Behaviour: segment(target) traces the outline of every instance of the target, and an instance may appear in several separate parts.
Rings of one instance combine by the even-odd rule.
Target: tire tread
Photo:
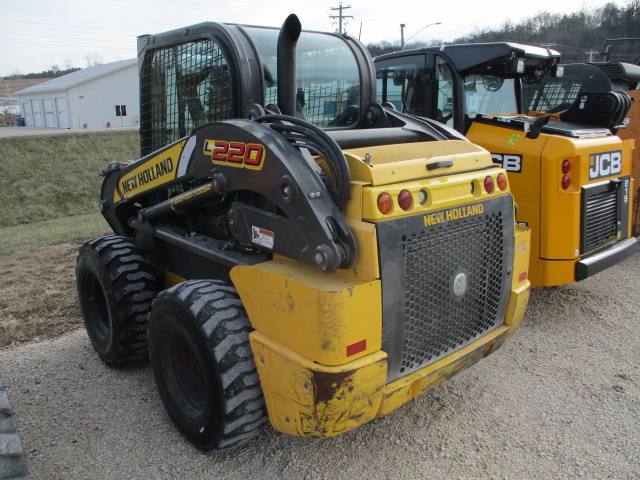
[[[223,427],[215,442],[209,449],[220,451],[241,445],[258,433],[268,421],[265,403],[249,342],[250,324],[236,290],[221,280],[191,280],[177,285],[160,293],[157,298],[169,297],[177,299],[187,305],[205,335],[207,347],[215,362],[222,387],[221,397],[224,406]]]
[[[103,361],[112,367],[143,361],[148,358],[148,341],[147,337],[148,317],[152,302],[157,293],[159,281],[155,270],[131,238],[112,235],[94,239],[81,246],[78,256],[95,254],[110,284],[110,290],[114,300],[118,326],[117,351],[107,359],[103,357]]]

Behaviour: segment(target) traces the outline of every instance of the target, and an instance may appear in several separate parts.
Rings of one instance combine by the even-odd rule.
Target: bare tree
[[[87,67],[99,65],[103,64],[103,56],[98,53],[94,51],[85,55],[84,58]]]

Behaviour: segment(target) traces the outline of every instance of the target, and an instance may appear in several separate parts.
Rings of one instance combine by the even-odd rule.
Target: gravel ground
[[[625,262],[579,284],[534,290],[522,328],[501,350],[447,382],[387,416],[333,439],[321,440],[285,436],[268,428],[242,448],[220,454],[203,454],[189,445],[173,428],[159,400],[149,366],[120,370],[107,369],[93,352],[84,331],[78,331],[54,341],[29,344],[0,352],[0,377],[7,386],[32,479],[200,479],[204,478],[237,479],[261,478],[314,479],[332,478],[439,479],[637,479],[640,471],[640,336],[638,326],[640,253]]]

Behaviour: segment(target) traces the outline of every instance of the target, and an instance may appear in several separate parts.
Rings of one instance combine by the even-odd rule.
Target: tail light
[[[391,196],[387,193],[380,193],[377,198],[377,205],[379,210],[382,214],[386,214],[390,212],[393,206],[393,202]]]
[[[484,187],[486,192],[490,194],[493,193],[494,189],[494,182],[492,177],[491,176],[487,176],[484,181]]]
[[[498,188],[502,191],[504,191],[507,187],[507,178],[505,174],[501,173],[500,173],[497,178],[497,182]]]
[[[567,175],[571,169],[571,162],[570,164],[569,160],[565,159],[562,163],[561,167],[562,171],[563,174]]]
[[[570,187],[571,183],[570,179],[568,175],[564,175],[562,178],[561,182],[562,186],[563,189],[566,190]]]
[[[407,190],[402,190],[398,195],[398,203],[402,210],[407,211],[411,206],[412,200],[411,193]]]

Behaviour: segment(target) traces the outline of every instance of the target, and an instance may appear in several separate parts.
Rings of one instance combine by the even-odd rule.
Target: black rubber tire
[[[246,313],[234,288],[219,280],[192,280],[177,285],[160,293],[152,306],[149,330],[149,350],[151,363],[161,398],[170,417],[181,433],[195,446],[201,449],[219,451],[239,446],[255,436],[268,421],[264,400],[248,338],[251,328]]]
[[[154,268],[145,257],[143,253],[130,238],[117,236],[106,236],[97,238],[82,245],[78,253],[76,273],[78,297],[85,325],[90,341],[101,359],[109,366],[114,367],[146,360],[148,356],[148,316],[152,301],[159,291],[159,280]]]

